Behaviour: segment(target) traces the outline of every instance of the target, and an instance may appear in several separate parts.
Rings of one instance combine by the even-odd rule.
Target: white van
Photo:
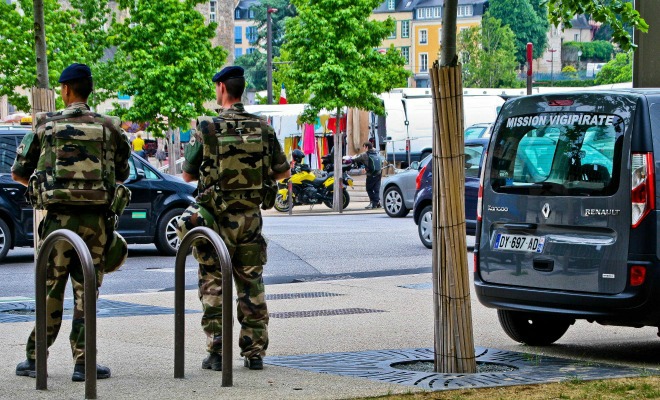
[[[382,94],[380,97],[383,101],[386,113],[384,120],[385,128],[380,127],[379,131],[384,139],[389,162],[408,162],[407,144],[410,146],[410,162],[420,160],[432,152],[433,118],[433,100],[429,89],[413,89],[396,89],[391,92]],[[479,123],[493,123],[504,101],[502,97],[494,95],[464,95],[464,127]]]

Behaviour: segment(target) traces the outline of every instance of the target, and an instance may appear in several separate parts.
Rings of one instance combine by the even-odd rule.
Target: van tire
[[[552,344],[561,338],[574,322],[574,320],[542,314],[521,312],[497,309],[500,324],[507,335],[512,339],[521,343],[533,346],[544,346]]]
[[[176,234],[176,229],[178,221],[185,210],[182,208],[175,208],[165,213],[161,218],[157,226],[156,239],[155,244],[161,255],[170,256],[176,255],[180,244],[180,240]]]

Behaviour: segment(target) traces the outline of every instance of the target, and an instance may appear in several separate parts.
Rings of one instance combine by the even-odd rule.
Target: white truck
[[[372,117],[372,126],[377,143],[385,143],[388,161],[396,163],[402,162],[405,166],[410,162],[420,160],[432,152],[433,119],[432,98],[430,89],[412,88],[395,89],[380,96],[384,104],[386,115],[382,117]],[[463,95],[464,105],[464,127],[466,128],[472,124],[494,122],[501,107],[505,101],[502,97],[495,95],[470,95]]]

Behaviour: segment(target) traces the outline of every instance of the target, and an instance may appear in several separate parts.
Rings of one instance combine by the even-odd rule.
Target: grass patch
[[[477,389],[425,392],[410,394],[363,398],[362,400],[467,400],[507,400],[514,399],[537,400],[555,399],[570,400],[617,400],[660,399],[660,376],[649,376],[645,377],[613,379],[609,380],[586,381],[575,378],[564,382],[535,385],[527,385]]]

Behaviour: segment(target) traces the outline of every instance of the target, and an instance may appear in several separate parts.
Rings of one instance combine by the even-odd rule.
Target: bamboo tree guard
[[[460,66],[440,67],[437,60],[430,71],[433,92],[434,116],[433,157],[433,239],[433,276],[435,327],[434,344],[434,355],[435,371],[445,373],[476,373],[476,365],[470,299],[470,288],[468,272],[464,200],[465,185],[464,166],[465,161],[464,148],[462,80]]]

